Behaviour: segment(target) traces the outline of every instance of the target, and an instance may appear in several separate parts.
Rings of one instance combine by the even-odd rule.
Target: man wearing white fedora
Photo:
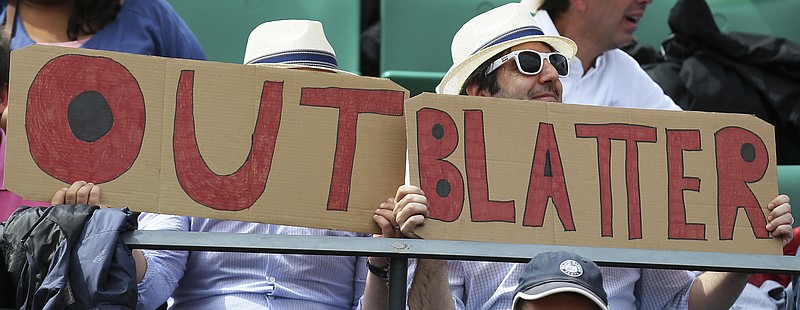
[[[574,60],[563,64],[564,58],[582,54],[573,41],[557,34],[546,35],[526,6],[517,2],[496,8],[471,19],[457,32],[453,40],[452,51],[454,63],[437,88],[440,93],[556,101],[560,101],[562,86],[558,77],[572,76],[574,70],[581,72],[582,68],[574,68]],[[697,277],[689,271],[618,268],[603,268],[603,276],[610,309],[683,309],[688,308],[705,309],[730,305],[746,281],[746,276],[724,273],[706,273]],[[419,260],[411,284],[408,303],[411,309],[506,309],[511,307],[516,281],[524,265],[520,264],[487,262]],[[782,195],[773,200],[768,207],[772,211],[767,229],[786,242],[791,239],[791,209],[787,197]],[[402,186],[394,199],[396,211],[411,208],[415,210],[427,209],[427,200],[419,188],[412,186]]]
[[[364,309],[370,308],[367,304],[373,301],[384,306],[373,306],[374,310],[384,308],[388,291],[385,280],[376,275],[383,273],[388,263],[382,258],[371,258],[374,267],[368,267],[367,257],[246,253],[225,253],[221,252],[142,250],[143,255],[136,254],[139,297],[138,309],[154,309],[172,297],[174,309],[354,309],[360,306],[360,300],[366,288],[376,299],[364,298]],[[351,74],[338,69],[335,53],[325,37],[321,23],[307,20],[283,20],[264,23],[255,28],[249,36],[244,59],[245,64],[312,70],[342,74]],[[155,214],[141,214],[139,229],[266,234],[346,236],[370,237],[366,234],[268,224],[263,224],[193,217]],[[393,237],[400,234],[390,227],[384,230],[384,237]],[[411,229],[415,223],[403,223]]]

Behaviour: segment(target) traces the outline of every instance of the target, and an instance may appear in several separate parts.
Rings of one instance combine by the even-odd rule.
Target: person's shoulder
[[[122,12],[126,12],[155,19],[155,16],[159,16],[174,13],[174,10],[171,5],[164,0],[124,0]]]
[[[641,70],[641,67],[635,59],[627,53],[620,49],[616,48],[608,51],[603,54],[609,64],[617,67],[621,67],[629,69],[632,68],[637,68]]]

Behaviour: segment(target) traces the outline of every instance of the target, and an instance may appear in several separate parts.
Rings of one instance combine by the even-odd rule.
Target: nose
[[[559,76],[557,71],[553,65],[548,61],[550,60],[545,60],[541,71],[539,75],[539,82],[542,84],[553,83],[558,81]]]
[[[651,4],[654,1],[652,0],[634,0],[638,3],[639,3],[647,5]]]

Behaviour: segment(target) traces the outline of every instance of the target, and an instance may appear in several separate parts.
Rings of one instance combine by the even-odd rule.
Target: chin
[[[634,40],[632,36],[627,36],[623,38],[622,38],[616,42],[617,48],[622,48],[631,44],[634,43]]]

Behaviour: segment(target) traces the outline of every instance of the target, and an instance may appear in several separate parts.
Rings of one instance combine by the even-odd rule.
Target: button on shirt
[[[139,285],[139,309],[152,309],[160,305],[171,295],[174,300],[173,309],[357,309],[359,299],[363,294],[367,272],[365,257],[313,255],[299,255],[186,251],[148,251],[143,251],[148,263],[146,275]],[[287,226],[178,216],[149,214],[143,213],[140,217],[140,230],[166,230],[263,234],[316,235],[366,237],[366,234]]]

